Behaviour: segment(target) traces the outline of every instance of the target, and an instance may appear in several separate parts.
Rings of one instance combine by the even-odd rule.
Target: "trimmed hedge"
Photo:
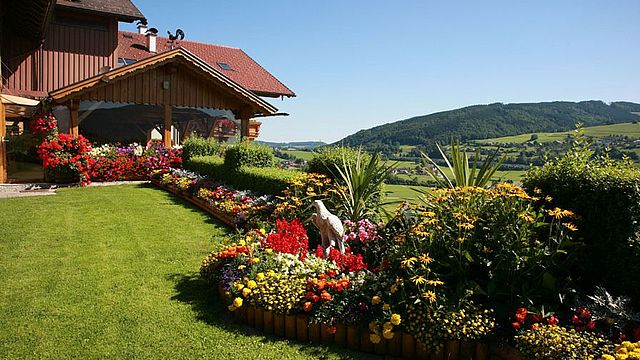
[[[615,162],[611,160],[589,160],[589,152],[573,150],[560,159],[546,164],[540,168],[534,168],[527,173],[523,181],[523,186],[530,192],[541,191],[542,196],[551,196],[553,205],[573,211],[580,217],[577,222],[579,238],[583,239],[586,245],[583,267],[580,272],[587,287],[600,285],[617,294],[631,296],[636,304],[640,304],[640,226],[640,170],[628,162]]]
[[[354,164],[358,156],[358,149],[340,146],[322,148],[315,152],[313,158],[308,162],[307,171],[311,173],[316,173],[323,174],[332,179],[336,179],[340,175],[337,169],[343,167],[343,158],[346,160],[347,164]],[[368,163],[371,156],[363,152],[362,163]]]
[[[245,166],[256,167],[270,167],[274,166],[275,162],[273,151],[269,146],[246,142],[242,142],[227,149],[225,155],[225,164],[230,167],[238,169]]]
[[[201,156],[190,159],[184,163],[184,168],[223,182],[238,189],[247,190],[251,190],[260,194],[271,194],[275,195],[279,194],[288,186],[290,181],[295,178],[303,174],[299,171],[274,168],[265,168],[244,166],[239,168],[232,167],[225,163],[222,158],[214,156]]]
[[[183,147],[183,160],[187,160],[192,158],[196,156],[211,156],[216,155],[220,156],[224,155],[224,146],[219,143],[216,139],[212,138],[205,138],[198,136],[192,136],[185,140]]]

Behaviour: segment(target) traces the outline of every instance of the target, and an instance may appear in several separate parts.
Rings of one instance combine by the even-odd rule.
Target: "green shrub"
[[[197,156],[184,163],[184,168],[209,177],[213,180],[221,181],[235,188],[242,190],[251,190],[261,194],[271,194],[276,195],[281,193],[288,185],[291,180],[301,175],[299,171],[274,168],[262,168],[245,166],[240,168],[233,168],[224,163],[222,158],[215,156]]]
[[[274,165],[275,161],[273,151],[269,146],[246,142],[242,142],[227,149],[225,156],[225,166],[238,169],[245,166],[256,167],[270,167]]]
[[[226,176],[227,170],[224,164],[224,159],[218,156],[195,156],[190,159],[184,161],[183,166],[186,169],[214,179],[218,179],[223,181]]]
[[[241,167],[235,174],[234,178],[226,181],[239,189],[248,189],[261,194],[270,194],[277,195],[282,193],[287,187],[290,181],[302,174],[298,171],[275,168]]]
[[[561,158],[547,163],[543,167],[530,169],[523,181],[524,188],[551,197],[553,205],[574,211],[580,218],[578,222],[578,236],[583,239],[587,246],[582,269],[578,269],[588,290],[597,285],[601,285],[615,293],[631,296],[636,304],[640,303],[640,219],[640,171],[627,161],[616,162],[608,159],[592,159],[592,153],[579,141],[577,146]]]
[[[212,138],[205,138],[198,136],[190,136],[183,144],[183,160],[188,160],[196,156],[214,156],[212,155],[222,156],[224,153],[224,146],[217,141],[216,139]]]
[[[316,173],[325,175],[331,179],[335,179],[340,177],[338,169],[342,167],[345,161],[350,167],[357,162],[359,156],[361,156],[360,162],[367,163],[369,160],[369,154],[358,155],[362,152],[354,148],[339,146],[335,146],[331,147],[322,148],[315,152],[312,159],[308,163],[307,171],[311,173]]]

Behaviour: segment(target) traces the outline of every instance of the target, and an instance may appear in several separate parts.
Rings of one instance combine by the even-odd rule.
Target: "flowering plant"
[[[517,349],[529,358],[544,360],[569,359],[598,359],[604,354],[610,353],[610,345],[606,339],[590,332],[579,332],[574,329],[569,329],[555,325],[541,325],[535,328],[525,331],[523,334],[516,337],[516,345]]]
[[[367,264],[365,263],[361,254],[353,254],[348,246],[344,254],[334,248],[330,248],[328,256],[325,257],[335,263],[339,267],[340,271],[347,273],[354,272],[367,269]],[[315,255],[319,258],[325,258],[324,250],[320,245],[316,248]]]
[[[78,179],[81,185],[86,185],[91,182],[90,177],[91,169],[95,161],[89,154],[91,150],[91,143],[81,135],[75,138],[68,134],[59,134],[53,139],[43,141],[38,148],[38,154],[43,163],[43,166],[49,175],[59,180],[67,178]]]
[[[308,239],[305,228],[302,225],[298,219],[294,219],[290,222],[284,219],[278,219],[276,222],[276,228],[274,232],[267,235],[263,242],[264,247],[273,249],[274,251],[296,255],[303,261],[307,255],[308,249]]]
[[[31,119],[29,123],[29,127],[32,133],[38,137],[43,140],[47,139],[49,140],[54,138],[58,135],[57,128],[57,121],[52,114],[46,114],[43,112],[37,112]]]

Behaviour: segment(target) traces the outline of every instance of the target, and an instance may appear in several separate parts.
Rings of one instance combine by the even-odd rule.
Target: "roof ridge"
[[[179,40],[177,43],[178,47],[182,42],[187,42],[191,43],[204,45],[209,46],[215,46],[219,47],[232,49],[237,50],[242,50],[241,48],[211,43],[207,43],[202,41],[184,40]],[[140,34],[136,32],[121,30],[117,31],[120,33],[132,34],[134,35],[145,36],[144,34]],[[162,36],[158,36],[159,39],[165,39],[169,41],[171,40],[167,37]]]

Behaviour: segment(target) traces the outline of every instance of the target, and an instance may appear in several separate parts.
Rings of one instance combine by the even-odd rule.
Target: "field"
[[[634,139],[640,139],[640,123],[623,123],[619,124],[605,125],[585,128],[585,135],[598,139],[614,135],[622,135]],[[476,141],[481,144],[488,143],[502,143],[506,144],[511,143],[523,143],[529,141],[533,134],[529,133],[520,135],[480,140]],[[535,133],[538,137],[537,142],[544,142],[562,141],[570,135],[574,132],[572,131],[565,131],[567,132],[549,133]]]
[[[313,153],[312,151],[294,150],[279,150],[282,152],[294,157],[298,158],[309,161],[313,157]]]

